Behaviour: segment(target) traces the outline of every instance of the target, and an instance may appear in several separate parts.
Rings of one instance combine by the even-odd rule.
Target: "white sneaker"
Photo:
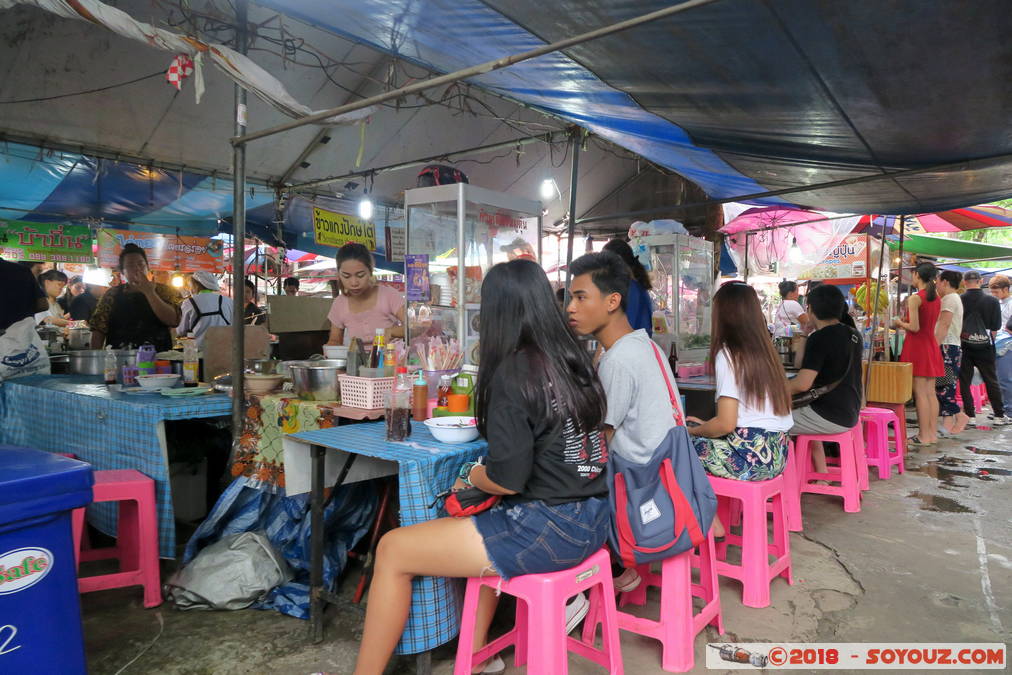
[[[967,426],[970,427],[974,427],[974,429],[977,425],[977,422],[976,417],[969,417],[968,419]]]
[[[642,579],[635,568],[629,568],[624,570],[620,576],[614,578],[613,583],[615,591],[621,593],[634,591],[641,584]]]
[[[996,427],[1003,426],[1007,426],[1012,424],[1012,420],[1007,416],[1003,416],[1001,417],[995,417],[991,424]]]
[[[499,655],[494,655],[487,663],[482,671],[482,675],[492,675],[504,672],[506,668],[505,663]]]
[[[566,605],[566,633],[568,634],[577,628],[584,619],[589,611],[590,605],[589,601],[584,593],[579,593]]]

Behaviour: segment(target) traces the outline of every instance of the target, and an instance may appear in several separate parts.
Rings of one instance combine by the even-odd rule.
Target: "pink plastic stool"
[[[620,629],[658,640],[662,643],[662,669],[671,672],[685,672],[694,668],[694,638],[708,625],[716,626],[719,633],[724,634],[715,561],[715,545],[711,529],[706,540],[694,551],[687,551],[664,560],[660,563],[661,573],[654,573],[649,564],[638,565],[637,569],[642,579],[641,585],[631,592],[621,594],[619,606],[646,604],[648,587],[660,588],[660,611],[658,621],[618,611],[618,624]],[[600,619],[599,606],[593,605],[584,624],[584,640],[592,639]],[[693,612],[693,597],[701,598],[704,604],[697,614]],[[699,568],[699,584],[692,583],[692,569]]]
[[[978,384],[971,384],[971,393],[974,401],[975,411],[980,412],[983,408],[985,404],[989,402],[986,389],[986,385],[983,383]]]
[[[896,444],[897,449],[901,447],[905,455],[906,450],[907,427],[906,426],[906,411],[905,404],[898,404],[892,403],[867,401],[866,407],[882,408],[893,411],[899,421],[899,434],[891,438]],[[957,386],[957,399],[959,394]]]
[[[94,472],[93,503],[119,501],[116,547],[81,550],[81,540],[85,517],[84,508],[74,510],[72,517],[75,550],[79,552],[77,562],[111,558],[119,559],[121,572],[78,578],[78,588],[81,593],[138,585],[144,587],[144,606],[150,608],[162,604],[158,550],[158,532],[154,481],[138,470],[103,470]]]
[[[565,675],[568,671],[568,652],[572,651],[607,668],[611,675],[620,675],[624,673],[618,634],[619,625],[611,573],[611,564],[608,549],[600,549],[581,564],[557,573],[523,575],[506,581],[494,576],[468,579],[454,671],[454,675],[470,675],[473,666],[486,660],[509,646],[515,646],[515,663],[517,667],[527,664],[527,675]],[[476,612],[481,588],[486,586],[514,596],[518,599],[515,624],[512,630],[475,652],[473,646]],[[568,600],[589,588],[591,607],[596,605],[603,608],[603,650],[593,647],[593,638],[597,628],[584,628],[584,641],[566,635],[565,607]]]
[[[723,542],[718,543],[716,549],[716,568],[719,575],[737,579],[743,584],[742,601],[744,605],[759,608],[768,606],[770,602],[770,583],[778,576],[784,577],[789,584],[793,583],[786,509],[784,497],[785,481],[783,475],[765,481],[747,481],[708,477],[718,498],[718,514],[723,524],[731,523],[731,500],[740,500],[742,509],[742,534],[737,535],[730,532],[730,525],[725,526],[727,533]],[[727,563],[727,548],[730,544],[742,547],[741,564]],[[766,502],[773,500],[773,542],[768,539]],[[771,554],[774,558],[773,562],[768,561]]]
[[[901,445],[898,421],[894,412],[888,409],[876,408],[863,408],[860,413],[860,418],[863,423],[867,465],[876,467],[879,479],[891,479],[891,466],[896,465],[899,474],[903,474],[905,469],[903,448],[906,444]],[[888,428],[891,423],[894,431],[892,438],[896,439],[895,452],[890,447],[890,436]]]
[[[801,489],[801,493],[812,493],[839,496],[844,499],[844,511],[853,513],[861,510],[861,465],[867,474],[867,463],[864,459],[863,450],[859,427],[855,428],[839,434],[813,435],[799,435],[795,440]],[[840,448],[840,466],[829,466],[827,473],[816,473],[811,467],[811,451],[809,445],[811,441],[838,443]],[[819,485],[810,483],[816,480],[822,480],[841,483],[839,485]]]
[[[787,530],[800,533],[803,529],[803,517],[801,507],[801,479],[798,461],[793,441],[788,440],[788,452],[783,472],[784,486],[783,498],[786,514]],[[771,501],[767,509],[771,513],[774,507]]]

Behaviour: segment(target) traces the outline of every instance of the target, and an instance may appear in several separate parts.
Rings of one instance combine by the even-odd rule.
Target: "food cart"
[[[405,262],[407,317],[413,341],[438,336],[459,340],[464,349],[466,362],[477,366],[481,283],[486,273],[495,264],[516,258],[540,259],[541,249],[542,209],[540,202],[520,198],[464,183],[406,190],[407,237]]]
[[[685,234],[669,234],[640,238],[635,241],[636,245],[646,246],[649,252],[652,284],[651,298],[654,304],[653,338],[669,354],[674,343],[679,363],[705,361],[710,345],[712,297],[715,291],[714,264],[715,248],[712,242]]]

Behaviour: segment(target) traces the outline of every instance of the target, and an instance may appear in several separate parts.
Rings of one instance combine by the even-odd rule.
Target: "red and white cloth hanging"
[[[194,65],[192,60],[187,54],[179,54],[171,62],[165,76],[168,83],[174,86],[177,90],[181,90],[182,81],[186,79],[192,75],[194,71]]]

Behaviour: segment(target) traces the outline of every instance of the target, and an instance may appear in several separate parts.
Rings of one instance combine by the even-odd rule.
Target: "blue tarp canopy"
[[[580,125],[696,182],[711,196],[724,198],[985,158],[995,159],[946,169],[790,195],[784,201],[837,212],[902,214],[929,212],[988,202],[1012,194],[1012,95],[1012,13],[1007,0],[891,0],[719,0],[646,25],[474,78],[476,83]],[[670,0],[364,0],[336,3],[326,0],[261,0],[262,4],[335,33],[444,73],[516,53],[672,5]]]

